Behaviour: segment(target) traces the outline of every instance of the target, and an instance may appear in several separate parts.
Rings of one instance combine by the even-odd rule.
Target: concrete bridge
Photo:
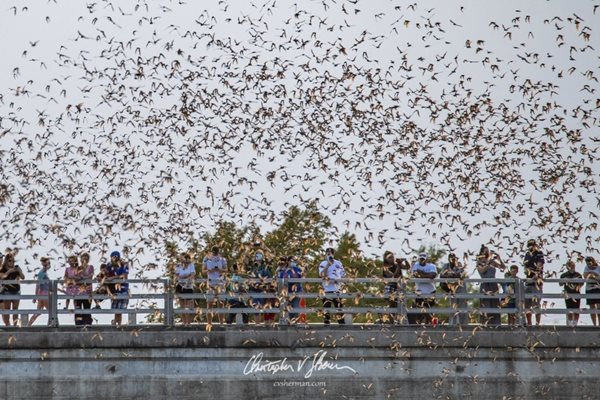
[[[70,328],[6,328],[0,332],[0,399],[7,399],[211,399],[345,398],[350,399],[464,399],[596,399],[600,396],[598,372],[600,368],[600,330],[589,328],[544,327],[538,328],[471,328],[384,326],[319,326],[311,327],[213,326],[210,333],[201,325],[191,329],[155,326],[114,328],[108,327]]]

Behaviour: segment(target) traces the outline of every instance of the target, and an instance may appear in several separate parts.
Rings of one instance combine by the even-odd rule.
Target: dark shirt
[[[564,291],[567,293],[578,293],[580,292],[578,287],[583,284],[581,283],[560,283],[560,285],[564,287]],[[573,272],[567,271],[560,276],[560,279],[581,279],[583,278],[581,274],[575,271]]]
[[[545,261],[543,252],[539,250],[535,250],[534,252],[527,252],[524,259],[525,274],[527,279],[541,279],[543,274],[543,270]],[[535,282],[527,282],[527,285],[535,285]]]
[[[16,280],[22,276],[22,272],[21,272],[19,267],[15,266],[7,275],[4,280]],[[12,293],[19,293],[20,291],[20,284],[12,283],[10,284],[5,284],[4,287],[5,292]]]
[[[106,267],[106,277],[116,277],[122,275],[128,275],[129,271],[128,265],[124,262],[123,265],[114,265],[110,262]],[[125,282],[126,283],[115,283],[114,290],[115,293],[128,293],[128,289],[129,283]]]

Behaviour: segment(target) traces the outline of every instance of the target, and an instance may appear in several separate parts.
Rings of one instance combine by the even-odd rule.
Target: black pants
[[[246,304],[240,301],[236,300],[229,300],[228,303],[228,307],[231,308],[247,308]],[[232,324],[235,320],[237,314],[232,313],[228,313],[226,316],[226,323],[228,324]],[[248,324],[248,314],[246,313],[242,313],[242,319],[244,324]]]
[[[84,314],[75,314],[75,325],[91,325],[93,320],[91,314],[88,313]],[[91,309],[91,301],[88,299],[83,300],[79,299],[80,300],[74,300],[75,310],[82,309]]]
[[[338,298],[322,298],[324,308],[342,308],[342,300]],[[337,317],[337,322],[340,324],[345,324],[344,318],[344,314],[338,312]],[[330,324],[330,314],[327,310],[324,313],[324,324]],[[334,292],[330,294],[335,294]]]

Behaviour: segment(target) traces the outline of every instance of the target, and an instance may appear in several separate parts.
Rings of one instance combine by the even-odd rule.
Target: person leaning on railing
[[[572,310],[566,316],[566,321],[568,326],[577,326],[579,318],[580,302],[580,298],[573,298],[565,297],[565,305],[568,310]],[[560,275],[560,279],[581,279],[583,278],[581,274],[575,270],[576,264],[570,260],[565,265],[567,271]],[[563,288],[563,289],[566,296],[573,294],[579,294],[583,285],[582,283],[562,282],[560,284]]]
[[[583,273],[584,278],[589,280],[586,284],[586,294],[600,295],[600,268],[597,262],[594,257],[589,256],[585,258],[586,266]],[[600,304],[600,298],[587,298],[587,303],[591,310],[597,310],[599,309],[598,305]],[[592,322],[594,326],[597,326],[600,318],[597,314],[592,313],[591,316]]]

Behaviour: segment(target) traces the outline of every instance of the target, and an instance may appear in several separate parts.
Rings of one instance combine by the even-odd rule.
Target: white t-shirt
[[[436,291],[435,286],[433,282],[418,282],[414,284],[416,285],[416,290],[424,294],[430,294]],[[411,268],[411,272],[419,271],[427,273],[433,272],[437,273],[437,270],[434,264],[428,263],[422,265],[417,262]]]
[[[203,264],[208,272],[209,285],[223,284],[223,276],[222,278],[223,273],[226,269],[227,264],[225,259],[220,256],[214,256],[212,255],[204,257]]]
[[[340,261],[334,260],[332,265],[328,269],[326,277],[330,279],[342,279],[345,275],[345,271]],[[340,290],[341,285],[339,282],[329,281],[324,280],[322,284],[325,292],[335,292]],[[324,260],[319,266],[319,274],[321,274],[329,264],[329,260]]]
[[[193,283],[194,283],[192,278],[181,278],[184,276],[189,275],[195,273],[195,267],[193,263],[191,263],[186,266],[180,265],[176,265],[175,273],[177,276],[177,284],[181,286],[182,288],[187,289],[193,289]]]

